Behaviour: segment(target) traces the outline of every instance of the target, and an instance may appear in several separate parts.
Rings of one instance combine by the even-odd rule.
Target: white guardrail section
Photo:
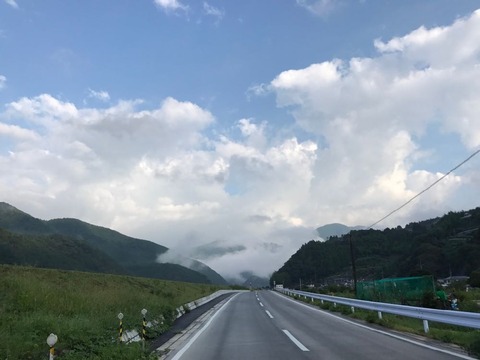
[[[198,299],[176,308],[176,317],[177,319],[184,315],[188,311],[193,310],[198,307],[205,304],[210,301],[220,296],[225,294],[235,292],[239,292],[236,290],[220,290],[205,297]],[[138,342],[142,340],[139,331],[134,329],[132,330],[125,330],[122,335],[121,340],[123,343]],[[149,328],[157,324],[161,321],[163,324],[163,315],[162,319],[150,321],[146,322],[146,327]]]
[[[334,305],[339,304],[350,306],[353,312],[355,308],[377,311],[379,318],[382,318],[382,313],[389,313],[423,320],[424,328],[425,332],[429,332],[428,321],[431,321],[448,324],[480,329],[480,313],[465,312],[461,311],[433,309],[393,304],[353,299],[313,293],[302,291],[286,289],[275,289],[278,291],[291,296],[298,296],[319,300],[334,303]]]

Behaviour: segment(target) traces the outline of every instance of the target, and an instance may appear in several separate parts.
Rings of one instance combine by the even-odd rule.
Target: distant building
[[[457,282],[468,281],[469,280],[469,276],[449,276],[449,277],[442,279],[438,279],[438,283],[439,283],[444,287],[451,285],[453,283]]]

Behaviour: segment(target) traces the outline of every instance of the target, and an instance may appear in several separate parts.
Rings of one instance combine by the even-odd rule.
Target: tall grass
[[[133,277],[0,265],[0,359],[35,359],[46,358],[48,353],[47,336],[51,333],[55,333],[59,339],[55,348],[59,359],[71,360],[82,359],[137,359],[149,356],[141,353],[141,347],[135,344],[126,346],[118,343],[118,312],[124,313],[123,325],[124,329],[141,329],[142,317],[140,311],[144,308],[148,310],[147,320],[162,320],[156,328],[150,331],[149,335],[153,336],[166,329],[174,319],[174,308],[216,291],[219,287],[208,285],[194,284]]]

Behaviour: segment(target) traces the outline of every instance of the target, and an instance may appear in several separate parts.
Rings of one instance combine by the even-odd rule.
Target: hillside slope
[[[75,219],[58,219],[43,221],[23,212],[8,204],[0,202],[0,227],[11,233],[22,235],[15,241],[23,245],[14,249],[12,241],[2,241],[4,251],[8,251],[9,257],[8,263],[76,270],[109,272],[171,280],[194,282],[201,282],[217,284],[226,284],[225,280],[216,272],[204,264],[197,261],[189,261],[194,264],[189,268],[176,264],[160,264],[156,262],[158,256],[169,249],[165,247],[150,241],[130,237],[110,229],[94,225]],[[63,242],[65,246],[57,245],[52,256],[48,257],[44,256],[43,249],[40,243],[47,241],[50,247],[54,247],[55,242]],[[98,262],[94,264],[86,259],[88,253],[92,254],[93,258],[104,259],[105,266],[102,268]],[[11,238],[11,234],[0,233],[0,239]]]
[[[451,275],[462,275],[469,276],[473,272],[480,270],[480,207],[469,211],[455,213],[451,212],[439,218],[409,224],[404,228],[398,227],[393,229],[377,230],[360,230],[351,232],[358,280],[430,274],[437,278],[447,277]],[[339,237],[334,235],[327,241],[311,241],[305,244],[279,269],[271,276],[271,283],[275,282],[287,286],[298,286],[301,280],[303,284],[315,284],[352,279],[352,264],[350,250],[349,234]]]

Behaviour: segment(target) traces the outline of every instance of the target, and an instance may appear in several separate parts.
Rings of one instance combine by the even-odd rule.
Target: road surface
[[[203,360],[288,359],[319,359],[332,360],[341,359],[370,360],[398,359],[405,360],[411,359],[420,360],[447,360],[472,359],[464,354],[455,353],[447,347],[439,348],[422,340],[391,333],[386,330],[371,329],[367,326],[319,310],[271,291],[242,292],[232,297],[216,312],[209,318],[197,332],[184,342],[182,346],[168,355],[167,359],[176,360]]]

